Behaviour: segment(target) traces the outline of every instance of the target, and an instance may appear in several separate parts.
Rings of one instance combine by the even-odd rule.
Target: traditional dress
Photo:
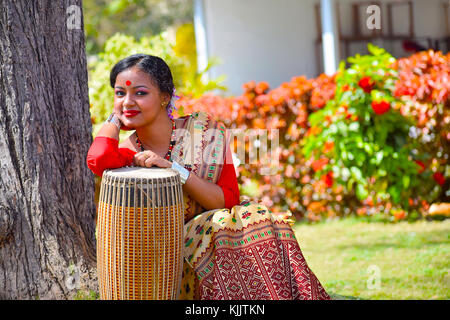
[[[224,192],[225,208],[207,211],[186,193],[184,195],[186,221],[183,276],[180,299],[233,299],[237,300],[274,299],[331,299],[308,266],[291,227],[290,215],[274,215],[267,207],[258,203],[245,201],[239,202],[239,191],[234,167],[224,124],[213,120],[207,113],[197,112],[183,118],[183,124],[177,128],[176,141],[172,151],[170,161],[176,161],[197,176],[220,186]],[[88,154],[87,162],[90,169],[100,177],[103,170],[131,165],[135,152],[125,148],[118,148],[118,140],[97,136]]]

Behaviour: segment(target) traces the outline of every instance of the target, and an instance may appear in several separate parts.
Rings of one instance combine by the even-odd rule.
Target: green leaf
[[[403,175],[402,179],[403,185],[405,189],[409,187],[410,183],[410,177],[407,175]]]
[[[370,156],[374,153],[373,152],[371,145],[367,143],[365,143],[364,146],[364,148],[368,155]]]
[[[350,171],[353,177],[355,177],[357,181],[362,181],[363,179],[362,174],[360,169],[354,166],[353,165],[350,169]]]
[[[364,186],[364,185],[358,183],[356,187],[356,195],[359,200],[363,200],[367,198],[368,196],[368,192]]]
[[[353,122],[348,126],[350,127],[348,127],[350,131],[356,131],[354,132],[358,131],[359,127],[359,122]]]
[[[376,163],[378,166],[381,162],[383,158],[383,154],[384,156],[382,149],[380,152],[379,150],[376,154]]]
[[[397,204],[399,203],[400,199],[400,191],[396,184],[393,186],[389,187],[388,192],[392,198],[394,203]]]

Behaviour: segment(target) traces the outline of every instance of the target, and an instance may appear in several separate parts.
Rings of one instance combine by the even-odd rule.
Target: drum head
[[[165,207],[179,203],[182,198],[182,191],[179,173],[171,168],[162,168],[154,167],[150,168],[138,167],[125,167],[121,168],[103,171],[102,184],[106,190],[107,195],[115,194],[117,199],[115,203],[125,207],[146,207],[150,206]],[[107,196],[102,200],[106,203],[113,204],[113,196]]]
[[[142,178],[146,179],[163,178],[173,177],[177,175],[177,172],[172,169],[166,168],[150,167],[152,168],[136,167],[122,167],[122,168],[107,170],[105,172],[108,176],[112,176],[122,178]]]

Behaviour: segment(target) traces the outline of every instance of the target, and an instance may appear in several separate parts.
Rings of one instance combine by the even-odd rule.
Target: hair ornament
[[[176,90],[174,87],[172,94],[172,97],[168,105],[168,109],[167,110],[169,118],[173,120],[173,111],[178,109],[175,105],[175,101],[181,98],[179,96],[175,94]]]

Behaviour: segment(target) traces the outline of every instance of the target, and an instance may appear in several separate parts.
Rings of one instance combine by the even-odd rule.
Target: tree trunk
[[[0,299],[68,299],[79,290],[96,290],[94,217],[95,213],[93,175],[86,166],[86,154],[92,141],[88,94],[86,59],[81,9],[81,0],[0,0],[0,179]]]

